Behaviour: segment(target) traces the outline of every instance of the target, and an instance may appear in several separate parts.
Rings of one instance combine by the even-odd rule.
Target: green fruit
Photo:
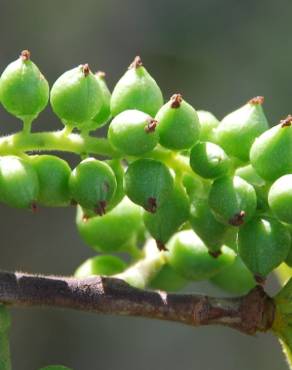
[[[34,209],[38,198],[39,188],[39,183],[36,171],[34,169],[29,162],[21,158],[14,156],[5,156],[0,158],[0,188],[1,200],[10,206],[18,208],[30,208]]]
[[[108,135],[109,140],[113,147],[114,147],[122,153],[128,155],[141,155],[154,149],[158,142],[158,134],[156,128],[157,122],[147,114],[137,110],[126,110],[115,117],[109,126]]]
[[[194,172],[204,178],[215,178],[227,174],[231,167],[231,161],[222,148],[217,145],[210,142],[198,142],[192,149],[190,155],[190,165]]]
[[[103,97],[100,86],[95,76],[91,72],[88,65],[84,64],[70,70],[61,75],[55,82],[51,90],[51,101],[52,109],[61,120],[68,126],[76,126],[82,130],[82,124],[94,118],[101,108],[102,107]]]
[[[266,184],[265,180],[262,179],[255,170],[251,164],[245,166],[237,168],[235,172],[235,175],[240,177],[249,183],[254,186],[261,187],[265,185]]]
[[[185,287],[186,283],[187,285],[187,280],[185,279],[174,270],[170,265],[166,264],[161,269],[149,284],[149,288],[157,290],[160,290],[168,292],[173,292],[178,291]]]
[[[117,274],[123,272],[126,268],[126,263],[120,258],[115,256],[109,255],[100,255],[92,258],[88,259],[79,266],[74,275],[76,277],[80,278],[89,276],[94,275],[102,275],[109,276]]]
[[[71,198],[73,199],[83,207],[93,210],[101,216],[101,215],[105,214],[107,205],[114,195],[117,187],[116,179],[113,171],[109,165],[104,162],[91,158],[87,158],[78,164],[76,168],[72,171],[69,182]]]
[[[155,115],[163,103],[163,97],[159,87],[155,81],[143,66],[140,57],[136,57],[127,71],[117,83],[112,93],[111,102],[111,114],[114,116],[128,109],[136,109],[146,113],[153,117]]]
[[[268,202],[270,207],[272,211],[279,220],[287,223],[292,224],[292,174],[288,174],[281,177],[273,183],[268,194]]]
[[[281,176],[292,172],[292,129],[291,125],[292,121],[292,116],[289,116],[277,125],[273,127],[261,135],[254,143],[250,151],[250,159],[251,163],[259,175],[266,180],[274,181]]]
[[[79,234],[84,242],[98,251],[107,252],[114,252],[122,250],[129,247],[129,244],[141,229],[142,221],[142,209],[138,206],[132,203],[126,196],[115,208],[102,217],[98,216],[88,218],[82,211],[81,207],[77,207],[76,221]]]
[[[243,261],[254,274],[264,278],[275,268],[283,262],[287,256],[289,252],[291,240],[290,234],[284,225],[275,219],[269,218],[264,218],[256,217],[248,223],[240,228],[238,236],[238,252]]]
[[[49,96],[49,86],[47,81],[38,68],[30,59],[30,51],[24,50],[18,59],[8,65],[2,74],[0,80],[0,101],[8,112],[23,120],[31,120],[37,117],[40,112],[44,109],[48,102]]]
[[[223,246],[222,249],[222,253],[219,257],[215,258],[210,255],[207,248],[199,237],[191,230],[185,230],[187,231],[182,231],[174,235],[167,244],[168,251],[169,249],[168,261],[171,267],[188,280],[203,280],[208,279],[233,262],[235,257],[235,253],[227,247]]]
[[[269,207],[267,201],[267,196],[269,188],[270,185],[264,180],[260,177],[253,167],[250,164],[245,166],[237,168],[235,172],[235,175],[240,177],[246,181],[253,186],[256,192],[257,198],[257,209],[263,210],[267,210]]]
[[[154,214],[158,208],[167,200],[173,188],[173,179],[169,170],[162,162],[150,159],[138,159],[130,164],[126,172],[124,185],[126,194],[133,202],[142,206],[146,210]]]
[[[168,197],[167,201],[162,204],[158,210],[154,213],[145,212],[143,216],[144,222],[145,225],[152,237],[156,240],[157,244],[160,248],[164,249],[164,245],[168,240],[179,228],[188,219],[189,215],[189,200],[184,190],[180,185],[176,185],[171,192]]]
[[[257,201],[256,193],[252,185],[251,185],[244,180],[237,176],[232,177],[224,176],[214,181],[209,194],[209,204],[216,217],[220,222],[234,226],[239,226],[251,219],[256,211]]]
[[[220,146],[222,146],[225,151],[228,155],[237,157],[243,161],[249,160],[249,151],[255,139],[270,127],[269,126],[262,108],[263,97],[257,97],[250,100],[246,105],[226,116],[221,122],[216,131],[216,138]]]
[[[31,163],[33,167],[37,174],[39,182],[39,192],[37,200],[41,205],[52,207],[65,206],[69,205],[70,201],[69,183],[69,179],[71,174],[71,169],[67,162],[56,156],[52,155],[38,155],[31,158]]]
[[[97,114],[89,121],[85,123],[82,124],[82,130],[88,131],[92,131],[97,129],[106,125],[109,120],[111,115],[110,110],[110,106],[111,94],[106,83],[105,78],[105,73],[100,71],[95,74],[95,76],[98,82],[102,93],[101,96],[101,107]]]
[[[217,252],[219,252],[221,247],[223,244],[228,228],[227,226],[219,222],[214,216],[208,204],[208,200],[205,198],[193,197],[192,200],[190,210],[190,217],[189,221],[193,229],[206,245],[210,252],[216,256]]]
[[[158,112],[155,118],[158,122],[157,130],[159,134],[159,143],[165,147],[174,150],[181,150],[190,148],[198,141],[200,132],[200,125],[197,113],[193,107],[182,99],[181,94],[176,94],[171,97],[170,101],[163,106]]]
[[[216,142],[215,140],[214,130],[219,124],[219,122],[217,118],[211,113],[206,111],[200,110],[198,110],[197,113],[199,118],[200,126],[200,138],[199,136],[200,141],[203,141]]]
[[[125,194],[123,185],[124,181],[124,169],[122,164],[120,160],[118,159],[112,159],[105,162],[111,167],[115,175],[117,184],[116,190],[111,200],[108,205],[107,210],[109,211],[119,204],[123,198]]]
[[[225,291],[230,293],[242,295],[248,293],[251,289],[255,287],[256,283],[254,278],[252,274],[248,269],[239,256],[237,256],[232,264],[228,266],[222,270],[220,272],[210,279],[212,283],[219,287]]]

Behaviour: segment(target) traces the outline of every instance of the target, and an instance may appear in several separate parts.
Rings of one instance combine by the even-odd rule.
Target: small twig
[[[174,321],[194,326],[207,325],[222,325],[230,327],[251,335],[259,331],[266,331],[271,328],[274,317],[274,302],[264,291],[261,287],[257,287],[248,294],[242,297],[230,298],[217,298],[194,294],[168,294],[164,292],[140,290],[132,287],[120,279],[98,276],[80,279],[69,277],[41,276],[20,273],[0,272],[0,302],[17,307],[44,306],[68,308],[97,313],[135,316]]]

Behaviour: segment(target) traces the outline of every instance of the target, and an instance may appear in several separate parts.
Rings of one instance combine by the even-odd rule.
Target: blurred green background
[[[31,49],[32,57],[51,84],[62,72],[87,61],[93,70],[106,70],[111,89],[136,54],[141,55],[146,67],[158,82],[167,100],[173,92],[180,92],[195,108],[210,110],[220,118],[243,104],[254,95],[265,95],[265,109],[271,125],[291,112],[292,94],[292,33],[291,24],[292,0],[239,1],[229,0],[179,0],[118,1],[70,0],[56,1],[0,0],[0,69],[16,58],[22,49]],[[14,370],[34,370],[51,363],[62,363],[76,370],[144,370],[148,369],[171,370],[181,369],[212,370],[282,370],[287,368],[276,339],[269,335],[260,335],[253,339],[225,328],[191,328],[175,324],[132,318],[101,316],[68,311],[43,309],[13,309],[12,345]],[[94,253],[80,241],[74,226],[74,209],[42,209],[35,215],[1,206],[1,269],[58,274],[71,274],[81,261]],[[48,130],[62,127],[48,107],[34,124],[34,130]],[[0,108],[0,134],[12,133],[20,128],[20,123]],[[215,294],[223,294],[207,284],[201,284],[191,288],[197,291]]]

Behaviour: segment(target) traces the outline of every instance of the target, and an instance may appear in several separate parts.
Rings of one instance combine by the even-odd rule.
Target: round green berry
[[[274,181],[278,178],[284,175],[292,172],[292,125],[291,127],[292,120],[292,116],[289,116],[277,125],[265,132],[258,138],[255,141],[250,150],[250,160],[257,173],[264,179],[270,181]]]
[[[221,247],[225,239],[228,227],[217,220],[214,216],[209,206],[207,198],[193,197],[192,198],[190,210],[190,218],[189,220],[192,227],[196,234],[200,237],[207,247],[211,253],[215,255],[219,253]]]
[[[111,115],[110,108],[110,104],[111,94],[106,83],[105,78],[105,73],[100,71],[95,74],[96,79],[99,84],[102,93],[101,96],[101,107],[97,114],[89,121],[82,124],[82,130],[87,131],[93,131],[107,124],[109,120]]]
[[[82,211],[81,207],[77,207],[77,211],[76,222],[79,233],[84,242],[98,251],[107,252],[114,252],[126,249],[130,246],[129,245],[141,230],[142,220],[142,209],[138,206],[134,204],[126,197],[117,206],[105,215],[103,217],[97,216],[90,218]]]
[[[126,194],[133,202],[142,206],[146,210],[154,214],[158,208],[167,200],[173,188],[173,179],[171,174],[167,167],[162,162],[150,159],[138,159],[130,164],[126,172],[124,184]]]
[[[117,188],[117,184],[114,172],[109,165],[104,162],[91,158],[87,158],[78,164],[76,168],[72,171],[69,182],[71,198],[81,205],[82,207],[94,210],[97,214],[101,215],[105,214],[107,205],[111,200]]]
[[[237,256],[232,264],[224,268],[220,272],[210,279],[211,282],[225,291],[229,293],[241,295],[246,294],[255,287],[256,283],[253,275],[243,262],[239,256]]]
[[[287,223],[292,224],[292,174],[288,174],[281,177],[273,183],[268,194],[268,202],[270,207],[272,211],[279,220]]]
[[[48,102],[49,96],[49,86],[47,81],[38,68],[30,59],[30,51],[24,50],[18,59],[8,65],[2,74],[0,80],[0,101],[8,112],[23,120],[31,120],[37,117],[40,112],[44,109]]]
[[[176,184],[171,192],[168,197],[167,201],[162,204],[155,213],[145,212],[143,216],[145,226],[151,235],[156,241],[159,248],[164,249],[164,245],[168,240],[179,228],[185,222],[186,222],[189,216],[189,200],[184,190],[180,185]]]
[[[147,114],[137,110],[126,110],[115,117],[110,124],[108,132],[108,137],[111,144],[122,153],[128,155],[141,155],[154,149],[158,142],[158,134],[156,128],[157,122]]]
[[[163,103],[163,97],[160,88],[144,67],[143,68],[142,62],[140,57],[136,57],[127,71],[117,83],[112,93],[111,102],[111,114],[114,116],[128,109],[136,109],[146,113],[154,117],[155,115]]]
[[[257,187],[261,187],[265,185],[266,183],[264,179],[259,176],[259,175],[251,164],[249,164],[244,166],[243,166],[236,169],[235,174],[235,175],[240,177],[250,184]]]
[[[190,156],[190,165],[194,172],[204,178],[215,178],[227,174],[231,167],[231,162],[229,158],[221,147],[213,143],[209,142],[200,142],[195,144],[191,151]]]
[[[114,173],[116,178],[117,185],[116,190],[108,205],[107,210],[109,211],[119,204],[125,195],[124,188],[124,168],[121,162],[121,160],[117,159],[113,159],[111,160],[107,160],[106,163],[110,166]]]
[[[257,198],[255,190],[252,185],[251,185],[244,180],[237,176],[232,177],[228,176],[224,176],[215,180],[211,188],[209,195],[209,204],[216,217],[220,222],[234,226],[239,226],[251,219],[256,211],[257,202]]]
[[[290,233],[285,226],[275,219],[269,218],[264,218],[256,217],[239,229],[238,238],[238,252],[243,261],[250,270],[256,275],[260,277],[265,277],[285,260],[289,252],[291,241]]]
[[[120,258],[115,256],[109,255],[100,255],[92,258],[88,259],[79,266],[75,272],[74,276],[80,278],[89,276],[94,275],[100,275],[109,276],[117,274],[123,272],[126,268],[126,263]]]
[[[149,287],[149,288],[168,292],[175,292],[180,290],[185,287],[186,284],[188,283],[186,279],[184,278],[173,269],[169,264],[165,264],[161,269],[150,282]]]
[[[233,262],[235,258],[235,254],[232,250],[225,246],[222,247],[222,254],[216,258],[210,255],[207,248],[199,237],[191,230],[185,230],[174,235],[170,240],[167,245],[169,252],[168,257],[168,261],[171,267],[185,278],[189,280],[203,280],[208,279]]]
[[[96,78],[90,70],[88,65],[84,64],[70,70],[61,75],[52,86],[50,99],[53,110],[63,123],[70,126],[76,126],[82,130],[82,124],[94,118],[102,106],[102,92],[99,84]]]
[[[0,158],[0,188],[1,200],[8,205],[13,207],[20,208],[34,209],[38,198],[39,188],[39,183],[37,174],[31,164],[27,160],[14,156],[5,156]]]
[[[219,124],[219,122],[217,118],[211,113],[207,111],[199,110],[197,112],[199,118],[200,126],[200,134],[199,138],[201,142],[202,141],[216,142],[214,131]]]
[[[52,207],[66,206],[70,203],[69,180],[71,173],[71,169],[67,162],[56,156],[52,155],[38,155],[31,158],[31,163],[33,167],[37,174],[39,182],[39,192],[37,200],[41,205]]]
[[[171,97],[170,101],[163,106],[158,112],[155,118],[158,122],[157,130],[159,134],[159,143],[165,147],[174,150],[181,150],[190,148],[198,141],[200,132],[200,125],[198,116],[194,108],[189,104],[183,100],[181,94],[176,94]]]
[[[215,131],[216,139],[220,146],[222,146],[225,151],[228,155],[237,157],[243,161],[249,161],[249,151],[255,139],[270,127],[262,109],[263,97],[257,97],[252,99],[245,105],[239,109],[231,113],[225,117]]]

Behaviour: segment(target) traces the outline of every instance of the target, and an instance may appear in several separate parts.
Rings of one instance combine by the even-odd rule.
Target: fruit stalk
[[[0,272],[0,302],[17,307],[29,307],[40,306],[68,308],[96,313],[134,316],[178,322],[193,326],[210,325],[222,325],[232,328],[249,335],[253,335],[258,331],[268,331],[273,323],[275,310],[273,301],[259,285],[244,296],[232,298],[218,298],[195,294],[169,294],[159,291],[147,291],[134,288],[118,278],[99,276],[94,276],[86,278],[61,277],[33,275],[24,273]]]

